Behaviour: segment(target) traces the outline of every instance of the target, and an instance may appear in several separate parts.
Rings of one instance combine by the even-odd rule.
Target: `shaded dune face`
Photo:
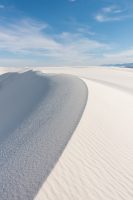
[[[87,93],[87,88],[84,82],[74,76],[64,75],[47,75],[36,73],[32,71],[29,71],[21,74],[17,73],[8,73],[0,76],[0,170],[0,200],[32,200],[36,195],[38,191],[46,179],[58,160],[72,135],[81,117],[86,104],[88,92]]]
[[[49,81],[45,76],[45,78],[38,76],[34,73],[31,71],[22,74],[14,73],[8,73],[0,77],[0,120],[1,124],[0,129],[0,144],[17,128],[29,115],[32,111],[40,102],[47,94],[49,90]]]

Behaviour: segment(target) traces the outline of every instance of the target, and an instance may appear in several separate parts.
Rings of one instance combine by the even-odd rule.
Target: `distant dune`
[[[63,200],[133,200],[133,100],[133,69],[106,67],[72,68],[64,67],[62,68],[34,68],[32,72],[27,69],[2,69],[1,73],[10,72],[0,76],[0,155],[0,199],[5,200]]]

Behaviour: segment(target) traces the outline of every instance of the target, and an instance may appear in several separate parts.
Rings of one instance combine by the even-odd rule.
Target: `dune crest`
[[[73,76],[57,75],[47,75],[30,71],[23,73],[11,73],[0,76],[0,119],[1,123],[0,128],[0,200],[33,200],[36,194],[58,160],[74,131],[80,119],[86,103],[87,97],[87,88],[83,81]]]

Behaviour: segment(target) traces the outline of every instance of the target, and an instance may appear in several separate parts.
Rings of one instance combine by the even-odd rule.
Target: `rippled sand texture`
[[[79,68],[64,68],[34,68],[35,73],[27,68],[19,69],[14,69],[2,68],[1,73],[9,72],[0,76],[0,200],[100,200],[133,200],[133,69],[99,67]]]
[[[23,73],[8,73],[0,76],[0,200],[33,200],[42,185],[58,160],[72,135],[82,115],[86,103],[88,91],[84,82],[74,76],[56,75],[47,76],[43,74],[30,71]]]
[[[35,199],[36,200],[61,200],[59,199],[68,200],[133,200],[133,94],[131,89],[127,90],[123,88],[124,82],[117,80],[120,87],[116,84],[108,84],[107,77],[100,82],[97,75],[97,81],[85,79],[84,80],[88,88],[89,95],[87,104],[81,120],[76,130],[55,167],[43,185]],[[91,77],[91,72],[87,74]],[[113,82],[113,78],[108,81]],[[129,86],[133,88],[133,84]],[[133,75],[129,73],[130,77]],[[127,76],[125,72],[125,78]]]

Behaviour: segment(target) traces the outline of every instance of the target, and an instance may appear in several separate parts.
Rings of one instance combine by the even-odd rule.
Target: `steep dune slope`
[[[51,171],[64,149],[77,125],[80,119],[86,103],[87,97],[87,88],[83,81],[73,76],[67,76],[63,75],[55,76],[47,76],[42,74],[30,71],[20,74],[16,73],[3,75],[0,78],[0,123],[1,121],[0,128],[0,200],[32,200]]]
[[[16,200],[20,199],[31,200],[79,200],[83,199],[96,200],[133,200],[133,194],[133,130],[133,71],[125,69],[105,68],[94,67],[77,69],[71,68],[62,68],[40,69],[49,75],[43,74],[39,72],[34,73],[33,71],[22,73],[12,73],[3,74],[0,78],[0,108],[4,114],[0,113],[1,124],[0,125],[1,130],[0,135],[1,139],[0,150],[0,196],[2,200]],[[74,74],[80,78],[70,75],[55,75],[52,73],[61,74]],[[13,111],[17,108],[16,112]]]

